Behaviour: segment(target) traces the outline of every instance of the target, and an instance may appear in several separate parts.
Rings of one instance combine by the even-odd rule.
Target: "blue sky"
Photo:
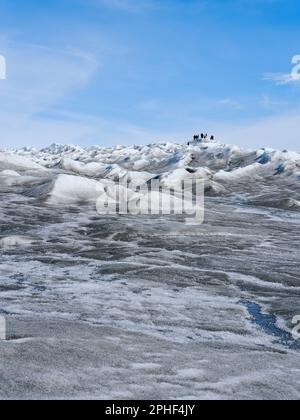
[[[166,141],[185,141],[195,133],[203,131],[215,134],[219,140],[251,147],[266,146],[299,150],[300,104],[300,83],[289,77],[292,67],[291,58],[300,53],[300,2],[296,0],[41,0],[0,0],[0,52],[7,60],[7,80],[0,80],[0,124],[1,130],[0,147],[41,146],[54,142],[64,143],[112,145]]]

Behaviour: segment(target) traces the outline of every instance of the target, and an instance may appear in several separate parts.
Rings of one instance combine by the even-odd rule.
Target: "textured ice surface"
[[[42,151],[28,149],[0,153],[0,314],[7,319],[8,340],[0,343],[0,398],[117,398],[300,399],[300,343],[291,334],[293,317],[300,314],[299,250],[300,228],[299,154],[268,150],[248,151],[214,142],[201,145],[185,146],[171,144],[109,149],[94,148],[84,149],[73,146],[54,146]],[[182,216],[100,216],[96,211],[97,184],[107,187],[115,180],[127,176],[138,185],[156,177],[165,185],[178,184],[190,174],[206,182],[206,211],[204,224],[192,227],[185,224]]]

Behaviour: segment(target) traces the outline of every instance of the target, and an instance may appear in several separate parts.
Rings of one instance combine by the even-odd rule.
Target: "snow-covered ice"
[[[299,253],[300,193],[300,153],[267,149],[247,150],[214,142],[182,145],[172,143],[110,148],[53,145],[44,150],[26,149],[0,152],[0,314],[7,319],[8,340],[0,343],[0,398],[44,398],[181,399],[296,399],[300,399],[299,341],[292,336],[292,320],[300,311]],[[139,187],[156,178],[163,187],[180,188],[182,181],[193,178],[205,182],[205,224],[188,226],[183,216],[167,216],[99,215],[95,204],[101,195],[110,195],[116,181],[125,179]]]

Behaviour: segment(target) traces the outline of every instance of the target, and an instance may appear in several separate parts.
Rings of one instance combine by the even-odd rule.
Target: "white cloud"
[[[63,100],[77,90],[87,86],[101,65],[92,55],[82,51],[66,50],[57,50],[42,46],[16,43],[0,40],[0,51],[7,57],[8,68],[6,81],[0,81],[0,119],[1,137],[0,148],[12,148],[26,146],[33,146],[40,147],[54,142],[86,145],[91,144],[101,144],[106,145],[128,143],[148,143],[158,140],[164,140],[165,136],[153,131],[136,125],[121,121],[111,120],[75,113],[66,112],[63,107]]]
[[[281,100],[276,100],[272,98],[267,94],[264,94],[261,99],[260,104],[265,110],[272,110],[272,109],[281,107],[289,105],[288,104],[288,102],[280,101]]]
[[[1,112],[6,111],[17,111],[28,114],[42,111],[49,106],[56,104],[59,100],[75,90],[86,86],[89,81],[98,67],[98,63],[91,57],[72,51],[60,51],[36,45],[9,43],[5,45],[1,45],[1,51],[5,51],[7,66],[7,78],[0,86],[0,99],[2,103]]]
[[[284,85],[299,85],[300,87],[300,76],[299,78],[295,77],[295,75],[291,73],[284,74],[282,73],[266,73],[263,78],[264,80],[274,82],[277,86]]]
[[[89,82],[100,65],[93,57],[79,51],[62,50],[56,50],[41,46],[8,42],[1,39],[0,44],[0,50],[6,58],[7,64],[7,79],[0,82],[0,95],[1,107],[0,112],[1,146],[25,145],[42,143],[47,136],[48,142],[51,138],[66,135],[70,138],[71,133],[85,133],[86,127],[81,128],[78,124],[60,121],[54,121],[40,116],[53,108],[58,107],[61,101],[76,90],[85,87]]]
[[[232,109],[236,110],[240,110],[244,108],[243,107],[240,102],[234,99],[230,98],[224,98],[219,101],[219,105]]]

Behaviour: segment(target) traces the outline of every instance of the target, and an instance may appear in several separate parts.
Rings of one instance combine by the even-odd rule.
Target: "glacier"
[[[300,153],[268,149],[250,150],[211,141],[186,145],[170,143],[103,148],[56,145],[40,149],[0,150],[0,314],[7,322],[7,340],[0,342],[0,398],[5,399],[276,399],[300,399],[299,341],[293,334],[293,317],[300,315],[299,248],[300,230]],[[183,180],[197,179],[205,184],[205,219],[203,224],[189,226],[182,215],[101,215],[95,210],[99,191],[108,191],[114,183],[126,178],[136,186],[143,186],[155,178],[164,187],[179,189]]]

